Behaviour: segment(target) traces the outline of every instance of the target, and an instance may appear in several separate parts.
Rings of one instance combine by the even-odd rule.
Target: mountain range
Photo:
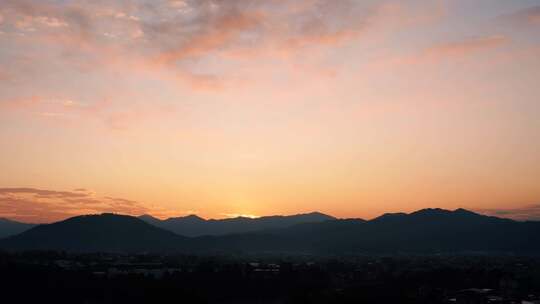
[[[240,217],[221,219],[211,219],[207,220],[195,215],[191,215],[182,217],[169,218],[165,220],[158,219],[149,215],[143,215],[138,218],[153,225],[176,233],[182,235],[192,237],[210,235],[218,236],[222,235],[251,232],[264,230],[284,228],[297,224],[306,223],[314,223],[337,219],[333,217],[316,211],[311,213],[286,216],[265,216],[257,218]]]
[[[21,233],[35,226],[34,224],[30,224],[24,223],[19,222],[3,218],[0,218],[0,239],[3,238]]]
[[[409,214],[403,213],[386,214],[368,221],[357,219],[331,219],[296,223],[297,220],[269,217],[261,222],[273,224],[255,225],[256,221],[237,219],[241,226],[250,227],[237,230],[228,230],[235,233],[191,237],[183,236],[157,226],[163,224],[160,220],[150,223],[152,219],[146,216],[142,218],[111,214],[92,215],[75,217],[56,223],[36,226],[20,234],[0,240],[0,248],[12,250],[44,249],[78,251],[149,252],[218,253],[264,253],[338,254],[409,253],[471,253],[540,254],[540,222],[521,222],[478,214],[462,209],[452,211],[440,209],[424,209]],[[182,218],[184,230],[190,220],[197,222],[205,220],[190,217]],[[202,233],[201,230],[186,230],[193,234]],[[323,219],[324,215],[313,213],[318,218]],[[293,223],[286,226],[283,221]]]

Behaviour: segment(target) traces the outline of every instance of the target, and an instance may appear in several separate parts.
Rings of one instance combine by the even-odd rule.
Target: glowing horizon
[[[236,218],[246,218],[255,219],[267,216],[288,216],[315,213],[322,213],[318,210],[307,210],[286,214],[281,213],[259,214],[220,213],[217,217],[203,216],[194,211],[175,213],[168,210],[147,208],[144,203],[125,199],[99,195],[93,191],[81,188],[70,191],[60,191],[26,188],[0,188],[0,197],[3,203],[7,201],[15,202],[24,205],[20,209],[25,211],[21,213],[11,213],[3,211],[0,215],[0,219],[4,218],[10,220],[33,224],[50,223],[63,220],[77,216],[110,213],[134,216],[141,216],[146,215],[163,220],[178,217],[196,216],[208,220],[214,220]],[[501,209],[474,209],[470,211],[480,214],[523,221],[530,220],[540,220],[536,216],[540,210],[539,205],[529,205],[521,208]],[[394,211],[388,210],[388,212],[373,215],[369,217],[348,216],[342,217],[322,212],[324,214],[341,219],[350,219],[354,218],[366,220],[370,220],[388,213],[398,213],[403,211]],[[440,208],[449,211],[454,211],[465,208],[460,207],[453,209]],[[408,210],[404,213],[411,213],[419,210]],[[432,209],[435,207],[427,207],[421,209]],[[5,203],[1,206],[5,208]],[[25,206],[30,208],[25,210]]]
[[[430,207],[449,209],[465,208],[522,219],[540,219],[540,44],[540,2],[536,0],[511,1],[497,0],[414,1],[338,0],[218,0],[125,0],[119,1],[3,0],[0,9],[0,217],[45,222],[87,212],[149,213],[161,217],[195,214],[214,219],[231,214],[258,215],[291,214],[318,211],[342,218],[370,218],[388,212],[407,212]]]

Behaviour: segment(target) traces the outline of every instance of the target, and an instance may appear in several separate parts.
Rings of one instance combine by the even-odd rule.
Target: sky
[[[161,218],[194,214],[209,218],[290,214],[318,211],[345,218],[371,218],[386,212],[408,212],[427,207],[454,209],[461,207],[483,213],[519,219],[540,219],[540,1],[518,0],[381,1],[369,0],[147,0],[96,1],[64,0],[0,0],[0,217],[36,223],[55,221],[79,214],[113,212],[136,215],[148,213]]]

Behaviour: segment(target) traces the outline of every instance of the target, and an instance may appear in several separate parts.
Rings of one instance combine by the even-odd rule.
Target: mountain
[[[355,220],[338,220],[314,224],[302,224],[271,232],[273,238],[281,237],[283,243],[292,243],[303,252],[340,254],[347,253],[465,253],[469,252],[488,253],[540,254],[540,222],[521,222],[482,215],[462,209],[452,211],[440,209],[424,209],[408,214],[403,213],[387,214],[369,221]]]
[[[191,215],[184,217],[169,218],[163,221],[149,215],[145,215],[138,217],[143,221],[156,226],[176,233],[180,235],[188,236],[192,237],[209,235],[210,236],[217,236],[231,234],[243,233],[283,228],[302,223],[315,223],[333,220],[337,218],[317,212],[295,215],[289,216],[268,216],[256,218],[239,217],[233,218],[214,220],[215,219],[206,220],[195,215]]]
[[[99,215],[88,215],[73,217],[58,223],[39,225],[18,235],[0,241],[0,247],[9,249],[36,250],[47,249],[91,252],[95,251],[124,252],[164,251],[180,249],[185,243],[186,239],[171,232],[153,226],[135,217],[112,214],[103,214]]]
[[[431,254],[444,253],[527,254],[540,255],[540,222],[521,222],[482,215],[462,209],[452,211],[440,209],[424,209],[409,214],[403,213],[386,214],[368,221],[357,219],[338,219],[294,224],[284,227],[284,222],[289,224],[300,219],[291,220],[286,217],[267,217],[260,221],[244,218],[217,221],[205,220],[195,216],[182,217],[182,223],[197,224],[220,223],[231,232],[241,226],[258,229],[251,232],[233,233],[225,235],[210,235],[195,237],[185,237],[149,224],[139,218],[110,214],[80,216],[56,223],[37,226],[27,231],[0,241],[0,247],[10,249],[44,249],[78,251],[151,252],[171,251],[185,253],[268,253],[340,255],[345,254]],[[307,217],[325,218],[319,214],[311,214]],[[153,218],[143,217],[147,222]]]
[[[211,249],[212,251],[253,253],[260,252],[318,254],[431,254],[439,253],[540,254],[540,222],[521,222],[478,214],[464,209],[448,210],[435,208],[419,210],[411,213],[389,213],[368,221],[360,219],[339,219],[297,224],[279,228],[262,229],[250,232],[199,237],[191,239],[190,248],[199,252]],[[191,221],[205,223],[203,219],[190,217]],[[248,219],[244,219],[242,224],[251,223]]]
[[[35,226],[36,225],[17,222],[12,220],[1,218],[0,219],[0,239],[10,236],[18,234],[27,230]]]
[[[161,220],[157,218],[150,215],[145,214],[138,217],[140,219],[147,223],[155,226],[159,226],[159,224],[161,221]]]

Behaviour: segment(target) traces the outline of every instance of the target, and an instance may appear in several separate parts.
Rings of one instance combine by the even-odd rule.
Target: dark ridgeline
[[[454,252],[531,253],[540,253],[540,222],[520,222],[477,214],[463,209],[452,211],[440,209],[424,209],[408,214],[386,214],[372,220],[363,222],[359,221],[352,223],[339,229],[340,225],[346,225],[341,221],[325,223],[318,227],[319,231],[309,229],[297,236],[308,239],[314,240],[312,250],[319,252],[341,253],[345,252],[388,253],[450,253]],[[292,227],[283,234],[292,235],[298,233],[297,227]]]
[[[214,235],[223,235],[237,233],[243,233],[263,230],[285,228],[296,224],[307,223],[316,223],[331,220],[337,220],[334,217],[317,212],[288,216],[267,216],[256,218],[239,217],[215,220],[215,219],[206,220],[195,215],[191,215],[183,217],[169,218],[165,220],[160,220],[149,215],[145,215],[138,217],[146,222],[161,228],[169,230],[181,235],[193,237],[197,236]]]
[[[257,231],[222,235],[191,237],[180,236],[170,231],[156,227],[138,218],[108,214],[75,217],[58,223],[38,226],[20,234],[1,241],[0,246],[7,249],[56,249],[80,251],[160,252],[165,251],[189,253],[278,253],[301,254],[337,254],[452,253],[491,253],[536,254],[540,253],[540,222],[522,222],[481,215],[462,209],[451,211],[440,209],[425,209],[409,214],[400,213],[384,215],[369,221],[354,219],[329,220],[296,224],[292,223],[287,227],[276,228],[276,224],[252,225],[258,221],[250,219],[232,219],[236,225],[245,225],[251,229],[259,227]],[[182,221],[206,222],[193,216]],[[284,218],[278,218],[277,222],[283,222]],[[276,217],[267,217],[273,221]]]
[[[0,218],[0,239],[3,238],[21,233],[35,226],[34,224],[30,224],[24,223],[19,222],[3,218]]]
[[[5,248],[27,250],[61,250],[87,252],[140,252],[151,251],[156,252],[182,249],[186,238],[148,224],[135,217],[105,213],[100,215],[87,215],[79,216],[55,223],[39,225],[18,235],[10,237],[2,241],[1,245]]]

